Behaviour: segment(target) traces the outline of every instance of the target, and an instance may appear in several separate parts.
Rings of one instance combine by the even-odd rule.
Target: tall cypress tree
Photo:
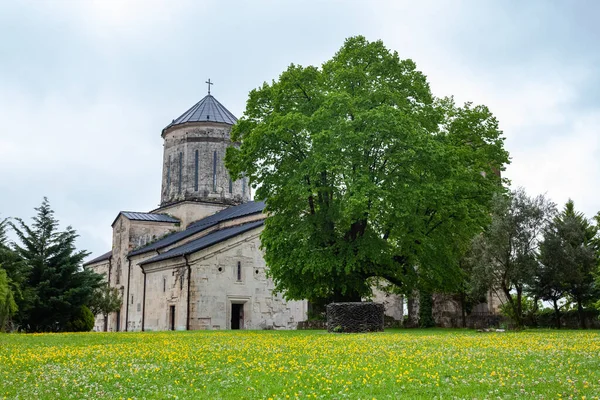
[[[89,304],[94,290],[99,286],[103,276],[82,268],[82,261],[89,253],[75,248],[75,241],[78,236],[70,226],[64,231],[58,231],[58,223],[47,199],[45,197],[41,206],[35,209],[37,213],[31,226],[27,224],[21,219],[16,219],[17,223],[10,223],[21,243],[13,245],[16,253],[26,261],[29,270],[25,284],[27,291],[28,306],[19,312],[19,321],[24,329],[31,331],[61,331],[66,329],[70,320],[83,305]]]

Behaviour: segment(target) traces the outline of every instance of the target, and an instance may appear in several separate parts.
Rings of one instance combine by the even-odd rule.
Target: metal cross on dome
[[[208,81],[204,82],[208,84],[208,93],[210,96],[210,86],[214,84],[214,83],[211,82],[210,79],[209,77]]]

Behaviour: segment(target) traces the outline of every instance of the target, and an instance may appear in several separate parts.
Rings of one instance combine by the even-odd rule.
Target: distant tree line
[[[513,321],[517,327],[523,327],[527,315],[533,323],[544,302],[552,306],[555,326],[561,328],[561,312],[571,309],[576,310],[581,328],[586,328],[586,310],[600,305],[600,283],[598,279],[600,268],[600,212],[590,221],[583,213],[576,211],[573,200],[569,200],[559,213],[555,204],[543,196],[529,197],[522,188],[494,199],[492,222],[484,231],[473,240],[471,247],[463,260],[468,269],[467,288],[473,298],[485,291],[496,291],[506,302],[502,309]]]
[[[94,314],[101,314],[105,308],[102,303],[103,293],[107,290],[103,281],[103,276],[82,267],[83,259],[90,253],[76,249],[75,241],[78,236],[70,226],[63,231],[59,230],[59,223],[55,218],[48,201],[45,197],[30,225],[20,218],[0,220],[0,331],[15,330],[34,332],[90,331],[94,324]],[[9,228],[13,230],[18,240],[14,242],[8,241],[7,232]]]

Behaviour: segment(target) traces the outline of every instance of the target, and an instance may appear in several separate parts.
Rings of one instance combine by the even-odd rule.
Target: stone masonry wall
[[[171,130],[165,134],[161,199],[161,206],[184,200],[197,200],[229,204],[239,204],[250,200],[250,189],[247,178],[232,181],[230,192],[230,176],[224,164],[224,158],[227,147],[233,145],[230,140],[230,126],[225,124],[203,122]],[[198,184],[196,188],[196,151],[198,155]],[[216,182],[213,181],[214,158],[216,153]],[[181,175],[180,172],[180,157],[181,159]]]
[[[273,295],[273,282],[266,277],[266,266],[260,248],[259,233],[260,228],[226,241],[194,254],[189,259],[192,270],[190,308],[190,329],[231,329],[232,304],[243,304],[243,329],[292,329],[296,327],[297,322],[306,319],[307,303],[303,301],[293,301],[287,302],[279,295]],[[169,329],[168,323],[169,307],[174,305],[176,312],[176,329],[185,329],[187,298],[187,275],[184,275],[183,291],[179,285],[177,270],[185,265],[185,260],[181,258],[146,266],[147,272],[145,330],[162,330]],[[238,261],[241,268],[241,280],[238,281],[237,270]],[[168,290],[163,291],[165,278]]]

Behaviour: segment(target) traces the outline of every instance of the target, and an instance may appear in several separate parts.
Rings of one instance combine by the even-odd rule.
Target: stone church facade
[[[260,247],[260,236],[265,218],[264,203],[252,201],[248,178],[232,180],[224,165],[226,147],[236,145],[230,141],[230,129],[237,119],[210,94],[163,129],[164,150],[160,208],[148,212],[120,212],[113,222],[112,250],[88,262],[84,266],[104,275],[111,286],[119,289],[123,298],[121,310],[109,316],[105,322],[101,315],[96,320],[95,330],[126,331],[156,330],[229,329],[288,329],[296,327],[297,322],[306,320],[307,301],[285,301],[281,295],[273,293],[274,284],[266,275],[266,266]]]

